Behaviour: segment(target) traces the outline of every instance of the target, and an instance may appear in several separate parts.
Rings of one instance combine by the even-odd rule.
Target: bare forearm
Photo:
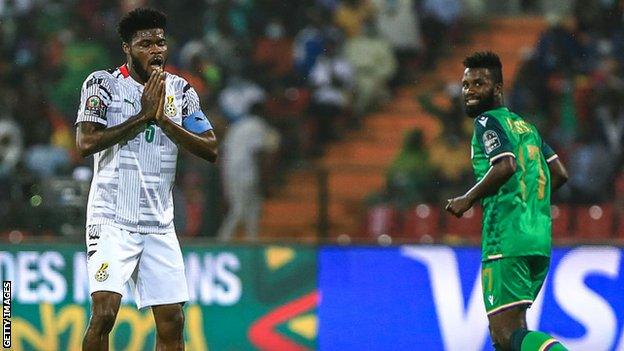
[[[493,166],[490,169],[483,178],[464,195],[473,204],[482,198],[496,194],[502,185],[504,185],[515,172],[515,161],[511,158],[506,158],[505,160],[501,160]]]
[[[216,162],[217,156],[217,140],[212,131],[208,131],[200,135],[188,131],[181,126],[169,120],[167,120],[159,124],[164,133],[176,143],[189,151],[195,155],[210,162]]]
[[[469,190],[465,195],[473,203],[474,203],[482,198],[496,194],[498,190],[509,178],[509,176],[501,172],[497,172],[492,168],[491,171],[478,183]]]
[[[568,174],[563,164],[559,159],[555,159],[548,164],[551,175],[551,193],[557,190],[567,182],[568,178]]]
[[[132,139],[138,133],[143,129],[147,121],[146,117],[141,114],[132,117],[120,124],[109,128],[101,127],[95,123],[83,122],[79,124],[77,132],[77,147],[82,157],[89,156],[124,141]]]

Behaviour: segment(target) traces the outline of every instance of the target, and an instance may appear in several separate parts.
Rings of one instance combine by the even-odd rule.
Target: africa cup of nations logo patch
[[[105,281],[109,276],[109,274],[107,271],[108,265],[109,267],[108,263],[102,263],[101,267],[98,270],[95,274],[95,277],[96,281],[101,282]]]
[[[164,108],[164,115],[170,118],[174,117],[177,113],[177,111],[176,107],[174,103],[174,97],[172,96],[167,96],[167,101]]]
[[[96,109],[100,107],[101,105],[101,100],[98,96],[94,95],[92,96],[91,96],[87,99],[86,106],[89,109]]]

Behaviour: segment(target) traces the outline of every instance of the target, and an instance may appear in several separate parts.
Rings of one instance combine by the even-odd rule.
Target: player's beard
[[[149,79],[149,75],[148,71],[139,63],[141,62],[138,57],[134,56],[131,52],[130,55],[132,64],[132,68],[139,76],[143,81],[144,82],[148,82],[146,81]]]
[[[474,105],[468,105],[464,102],[464,108],[467,115],[471,118],[475,118],[484,112],[485,112],[494,108],[496,104],[495,97],[493,89],[486,96],[480,99],[478,104]]]

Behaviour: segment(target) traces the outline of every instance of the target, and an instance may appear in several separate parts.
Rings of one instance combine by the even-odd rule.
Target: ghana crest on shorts
[[[500,187],[496,194],[482,199],[483,213],[482,242],[482,261],[506,257],[537,255],[550,256],[551,244],[550,185],[550,175],[547,161],[557,157],[553,150],[543,141],[536,128],[505,107],[500,107],[483,113],[474,120],[474,131],[471,144],[471,157],[473,168],[477,181],[483,179],[495,161],[506,156],[514,157],[517,165],[516,172],[504,185]]]

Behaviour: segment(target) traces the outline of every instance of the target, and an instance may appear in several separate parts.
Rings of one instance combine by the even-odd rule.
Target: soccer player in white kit
[[[189,300],[182,255],[173,224],[172,188],[175,176],[178,146],[182,146],[194,154],[213,163],[217,157],[217,142],[210,123],[201,110],[197,93],[183,78],[162,71],[167,58],[166,17],[161,12],[148,8],[140,8],[127,13],[120,21],[118,28],[127,62],[122,66],[110,71],[97,71],[88,76],[82,87],[80,105],[77,117],[77,147],[82,156],[94,155],[94,175],[88,200],[86,240],[87,245],[89,284],[92,301],[91,317],[83,342],[83,350],[108,350],[108,335],[112,328],[119,308],[125,283],[130,282],[138,308],[151,307],[156,323],[156,350],[184,350],[183,333],[184,319],[182,304]]]

